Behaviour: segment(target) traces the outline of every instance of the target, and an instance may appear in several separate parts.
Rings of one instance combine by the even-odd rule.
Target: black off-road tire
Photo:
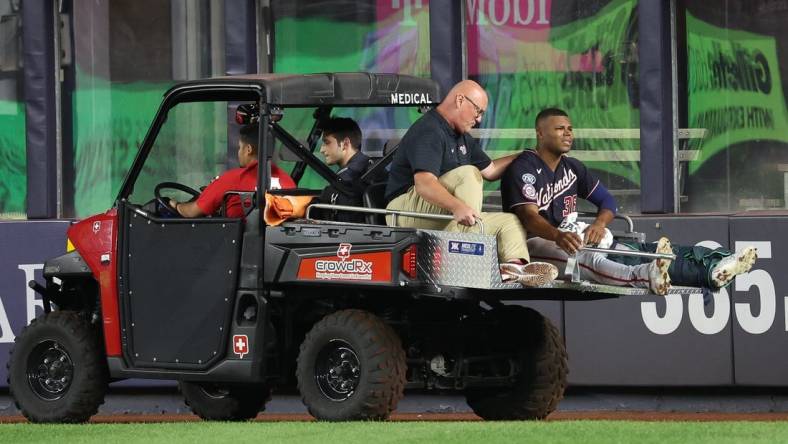
[[[35,423],[78,423],[87,421],[104,401],[108,380],[108,372],[99,327],[91,324],[81,315],[72,311],[54,311],[35,319],[16,337],[7,366],[9,389],[17,407],[28,420]]]
[[[226,421],[243,421],[255,418],[265,407],[266,403],[271,399],[271,390],[268,386],[256,384],[252,385],[226,385],[180,381],[179,388],[184,397],[186,405],[190,407],[193,413],[205,420]]]
[[[301,344],[296,373],[298,387],[303,401],[311,415],[320,420],[334,421],[355,420],[385,420],[395,408],[402,397],[406,379],[406,359],[399,337],[395,331],[376,316],[366,311],[351,309],[336,312],[328,315],[314,325]]]
[[[476,414],[486,420],[533,420],[544,419],[555,409],[562,398],[567,384],[568,360],[565,345],[557,328],[546,318],[534,310],[519,306],[506,306],[496,309],[495,315],[501,328],[494,337],[499,343],[492,345],[497,348],[502,344],[516,349],[520,368],[520,373],[512,387],[503,389],[470,389],[466,391],[466,399],[468,404]]]

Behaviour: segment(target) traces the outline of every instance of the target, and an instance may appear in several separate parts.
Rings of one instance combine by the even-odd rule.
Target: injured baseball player
[[[606,226],[614,219],[617,207],[615,200],[600,181],[578,160],[567,156],[573,145],[573,129],[567,113],[554,107],[540,111],[536,119],[536,150],[525,150],[511,163],[501,178],[501,192],[504,211],[515,213],[531,237],[527,241],[532,260],[549,262],[563,270],[570,255],[576,255],[581,279],[609,285],[645,287],[657,295],[666,295],[671,284],[699,287],[708,290],[715,291],[730,284],[736,275],[749,271],[757,258],[756,248],[749,246],[735,254],[722,248],[713,249],[697,246],[674,246],[664,237],[653,243],[617,243]],[[582,250],[582,246],[597,246],[601,248],[675,254],[675,260],[620,256]],[[575,221],[578,195],[599,208],[595,220],[589,224]]]

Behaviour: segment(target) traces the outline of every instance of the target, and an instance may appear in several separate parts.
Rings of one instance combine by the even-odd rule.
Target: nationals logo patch
[[[533,185],[528,184],[523,187],[522,192],[525,197],[531,199],[535,199],[537,195],[536,191]]]

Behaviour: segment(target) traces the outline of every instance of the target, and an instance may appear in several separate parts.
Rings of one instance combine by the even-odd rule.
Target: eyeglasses
[[[467,96],[463,95],[464,98],[474,107],[476,114],[475,118],[477,119],[481,117],[482,117],[486,110],[485,110],[480,107]]]

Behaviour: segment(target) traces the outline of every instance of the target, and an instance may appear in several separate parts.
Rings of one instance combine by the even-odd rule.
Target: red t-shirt
[[[296,185],[294,181],[287,172],[282,169],[275,164],[271,162],[271,189],[283,189],[296,188]],[[255,172],[257,171],[255,168]]]
[[[195,202],[205,215],[212,215],[220,208],[225,193],[229,191],[255,191],[257,183],[258,162],[255,160],[245,167],[229,170],[210,183],[202,192]],[[271,163],[271,188],[295,188],[295,184],[292,178],[282,169]],[[226,214],[227,217],[242,217],[244,214],[239,197],[235,195],[228,198]]]

